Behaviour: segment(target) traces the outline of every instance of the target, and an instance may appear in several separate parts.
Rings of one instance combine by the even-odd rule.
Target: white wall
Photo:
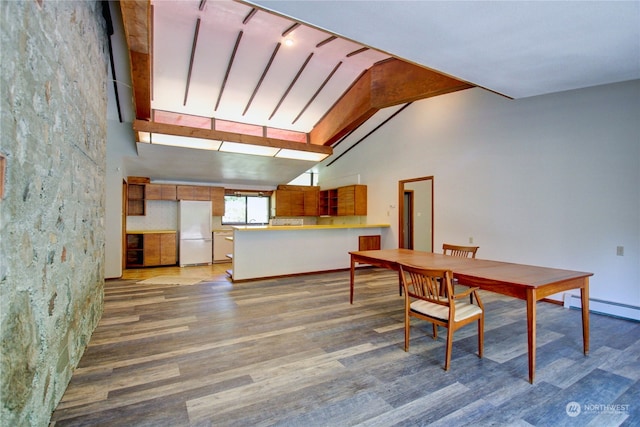
[[[155,230],[163,230],[178,231],[178,219],[179,201],[150,200],[146,200],[146,211],[144,216],[128,216],[126,223],[126,231]]]
[[[123,213],[122,200],[122,182],[126,177],[126,172],[123,165],[123,156],[135,156],[134,136],[131,123],[121,123],[109,120],[107,130],[107,160],[105,218],[105,278],[117,278],[122,276],[122,217]]]
[[[434,248],[440,248],[443,242],[466,244],[472,236],[482,258],[593,272],[590,290],[592,299],[609,301],[615,304],[591,303],[591,309],[640,319],[640,164],[640,80],[518,100],[511,100],[477,88],[416,102],[331,166],[319,169],[321,183],[341,177],[358,175],[362,184],[368,185],[368,222],[390,222],[392,231],[383,242],[383,247],[397,247],[397,209],[388,209],[397,203],[397,180],[434,175]],[[624,256],[616,256],[616,246],[624,246]],[[614,304],[635,306],[629,310]]]

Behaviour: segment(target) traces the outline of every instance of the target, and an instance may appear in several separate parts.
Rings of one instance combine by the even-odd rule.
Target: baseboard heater
[[[627,320],[640,321],[640,307],[631,305],[598,299],[590,298],[589,301],[589,311],[591,312],[627,319]],[[564,293],[564,307],[580,309],[581,307],[581,299],[580,295],[575,295],[568,293]]]

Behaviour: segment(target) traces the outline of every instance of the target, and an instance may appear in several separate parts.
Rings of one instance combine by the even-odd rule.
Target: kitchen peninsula
[[[389,228],[389,224],[345,224],[341,225],[265,226],[234,226],[234,249],[232,261],[232,278],[234,282],[254,279],[350,268],[349,252],[359,250],[360,237],[369,236],[380,236]]]

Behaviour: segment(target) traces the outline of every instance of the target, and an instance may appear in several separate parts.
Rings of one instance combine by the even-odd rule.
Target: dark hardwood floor
[[[397,276],[385,269],[358,269],[355,304],[349,305],[349,271],[233,284],[217,270],[194,272],[192,277],[204,277],[208,281],[193,285],[148,285],[135,283],[154,272],[130,273],[122,280],[106,281],[104,314],[52,419],[51,426],[346,426],[355,425],[378,426],[404,425],[483,426],[595,426],[640,425],[640,323],[591,314],[591,353],[583,356],[580,311],[538,302],[538,342],[536,383],[528,384],[525,305],[522,301],[482,291],[486,314],[484,359],[477,358],[476,324],[459,329],[455,334],[450,372],[444,372],[444,330],[436,341],[431,338],[431,325],[414,319],[410,352],[403,351],[403,299],[398,296]],[[168,269],[159,273],[189,275],[182,269]]]

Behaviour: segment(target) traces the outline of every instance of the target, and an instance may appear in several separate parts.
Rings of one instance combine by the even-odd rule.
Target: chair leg
[[[450,325],[447,329],[447,340],[446,344],[445,361],[445,366],[443,370],[448,371],[450,363],[452,349],[453,333],[453,329]]]
[[[479,357],[482,358],[483,357],[484,337],[484,313],[483,313],[478,321],[478,337],[479,353]]]
[[[433,328],[433,339],[436,340],[438,336],[438,326],[434,323],[432,324]]]
[[[410,316],[406,315],[405,316],[405,339],[404,348],[405,352],[407,352],[409,348],[410,334]]]

